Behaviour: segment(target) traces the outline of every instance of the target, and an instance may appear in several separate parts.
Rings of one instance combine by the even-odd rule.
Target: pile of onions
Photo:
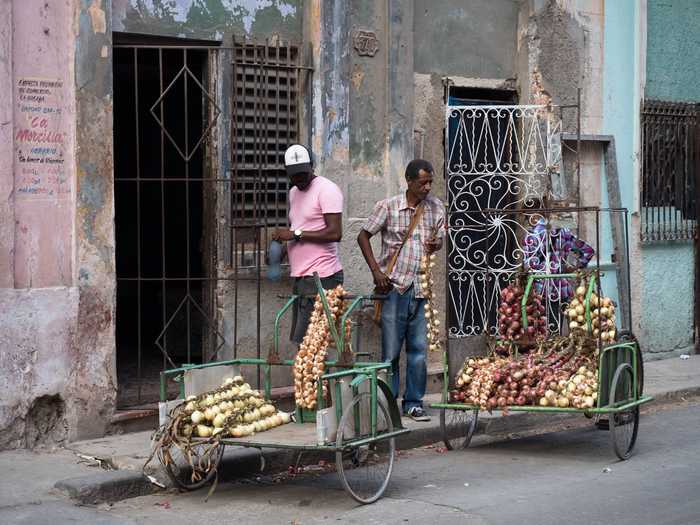
[[[615,315],[615,306],[612,300],[608,297],[604,297],[600,300],[594,293],[591,298],[591,303],[592,335],[596,338],[600,337],[601,341],[605,343],[610,343],[614,342],[616,338]]]
[[[590,369],[586,366],[581,366],[568,380],[562,379],[550,383],[544,393],[539,400],[539,406],[550,406],[562,408],[572,407],[580,409],[589,409],[595,406],[597,399],[597,393],[598,385],[596,371]]]
[[[188,397],[184,405],[184,417],[178,431],[181,436],[207,438],[219,435],[223,437],[244,437],[282,425],[291,421],[290,413],[278,412],[274,405],[265,399],[259,391],[252,389],[242,376],[228,377],[219,389],[196,396]]]
[[[431,351],[440,351],[442,347],[440,337],[440,321],[438,317],[439,312],[435,303],[433,290],[434,282],[432,271],[436,264],[436,253],[429,255],[424,255],[421,260],[421,287],[423,296],[425,300],[424,306],[427,329],[428,349]]]
[[[584,332],[589,333],[596,339],[600,338],[603,343],[610,343],[614,342],[616,337],[615,316],[615,306],[613,301],[608,297],[600,297],[595,293],[591,293],[590,302],[591,326],[587,325],[585,317],[586,303],[586,293],[587,289],[585,280],[581,280],[575,292],[575,296],[570,302],[564,313],[569,320],[569,328],[571,332]]]
[[[532,291],[527,299],[526,307],[527,323],[527,328],[523,327],[522,310],[521,304],[524,291],[519,282],[513,282],[503,289],[500,294],[501,302],[499,308],[499,316],[498,329],[500,336],[506,339],[518,341],[525,336],[529,339],[533,339],[539,336],[545,336],[547,332],[546,308],[542,296]]]
[[[297,406],[310,409],[316,408],[318,392],[317,383],[319,379],[325,372],[325,363],[327,356],[327,350],[333,339],[320,296],[317,296],[305,337],[299,347],[294,366],[294,382],[295,398]],[[324,291],[329,308],[337,330],[340,332],[340,320],[345,308],[345,304],[343,300],[344,288],[339,284],[335,289]],[[350,333],[350,326],[349,321],[342,331],[345,341],[349,343]],[[324,396],[327,396],[327,384],[322,387]]]
[[[490,411],[497,409],[505,410],[512,405],[572,406],[579,408],[587,408],[592,394],[596,390],[595,345],[588,339],[579,335],[572,335],[539,340],[535,351],[524,355],[494,356],[468,359],[457,376],[455,382],[457,389],[450,393],[452,401],[466,403]],[[567,390],[570,380],[577,386],[571,390]],[[559,397],[563,397],[567,400],[559,402]]]

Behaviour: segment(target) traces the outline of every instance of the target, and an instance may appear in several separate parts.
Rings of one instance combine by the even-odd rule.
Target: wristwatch
[[[303,233],[301,229],[295,229],[294,231],[293,229],[294,240],[296,241],[300,241],[302,237],[302,233]]]

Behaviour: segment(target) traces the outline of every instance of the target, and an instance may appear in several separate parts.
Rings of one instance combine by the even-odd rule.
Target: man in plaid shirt
[[[406,387],[403,397],[403,412],[417,421],[430,421],[422,405],[422,400],[425,393],[427,369],[426,363],[427,331],[424,306],[425,302],[420,284],[420,262],[423,255],[432,253],[441,249],[444,235],[445,211],[442,202],[430,194],[434,169],[427,160],[417,159],[409,163],[405,172],[408,190],[398,195],[378,202],[358,236],[358,243],[372,274],[378,292],[387,294],[382,311],[382,360],[392,363],[392,386],[395,397],[399,392],[399,360],[402,347],[406,342],[407,370]],[[379,259],[375,259],[369,238],[381,231],[381,253]],[[413,217],[421,205],[422,214],[411,235],[401,247]],[[387,265],[399,249],[397,260],[391,272],[387,276]]]

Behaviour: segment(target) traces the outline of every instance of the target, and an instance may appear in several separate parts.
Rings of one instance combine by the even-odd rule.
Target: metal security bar
[[[283,155],[288,145],[299,140],[299,96],[300,76],[306,68],[301,67],[299,47],[275,40],[274,44],[244,40],[234,42],[233,81],[232,142],[233,223],[240,224],[264,222],[269,226],[283,225],[287,223],[287,205],[288,180],[284,168]]]
[[[117,235],[117,360],[120,408],[139,406],[157,401],[157,379],[161,370],[188,364],[211,362],[224,357],[223,347],[236,358],[240,338],[254,345],[258,359],[261,355],[261,282],[268,228],[286,223],[287,181],[283,166],[283,152],[289,143],[299,140],[301,100],[311,69],[303,65],[298,46],[280,42],[234,41],[232,46],[216,46],[198,42],[190,45],[131,42],[133,37],[118,35],[114,47],[115,110],[114,117],[116,229]],[[250,313],[252,299],[256,305],[256,326],[238,322]],[[245,305],[239,303],[239,287],[247,280]]]
[[[217,230],[213,221],[216,187],[221,183],[212,172],[212,131],[219,122],[222,110],[216,99],[212,72],[217,70],[220,50],[216,47],[192,46],[118,45],[114,46],[115,101],[114,120],[117,287],[117,354],[120,407],[137,406],[157,400],[158,391],[154,389],[160,370],[182,363],[206,362],[226,344],[213,321],[213,289],[218,278],[214,262],[217,243]]]
[[[300,141],[302,104],[313,68],[306,66],[301,46],[276,39],[263,40],[233,39],[232,82],[233,93],[231,135],[231,199],[230,203],[231,263],[234,278],[233,301],[235,312],[241,304],[249,304],[251,297],[241,297],[239,281],[248,277],[256,279],[255,319],[257,324],[256,355],[261,358],[261,269],[265,262],[270,233],[273,228],[287,225],[287,210],[288,179],[284,166],[284,152],[290,144]],[[240,326],[238,316],[234,316],[232,324],[234,357],[238,357],[241,334],[245,328]]]
[[[693,240],[697,235],[696,196],[699,165],[698,142],[700,135],[698,131],[699,104],[660,101],[656,100],[644,100],[641,117],[642,137],[642,169],[641,202],[642,212],[641,239],[645,242],[680,240]]]

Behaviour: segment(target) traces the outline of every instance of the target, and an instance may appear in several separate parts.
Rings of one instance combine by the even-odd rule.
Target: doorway
[[[117,295],[116,331],[118,391],[118,408],[150,406],[159,399],[159,371],[189,363],[202,363],[216,338],[212,322],[212,268],[216,239],[211,218],[215,191],[210,162],[211,132],[220,114],[210,86],[210,64],[216,45],[209,42],[184,41],[115,33],[113,62],[114,84],[114,165]]]

